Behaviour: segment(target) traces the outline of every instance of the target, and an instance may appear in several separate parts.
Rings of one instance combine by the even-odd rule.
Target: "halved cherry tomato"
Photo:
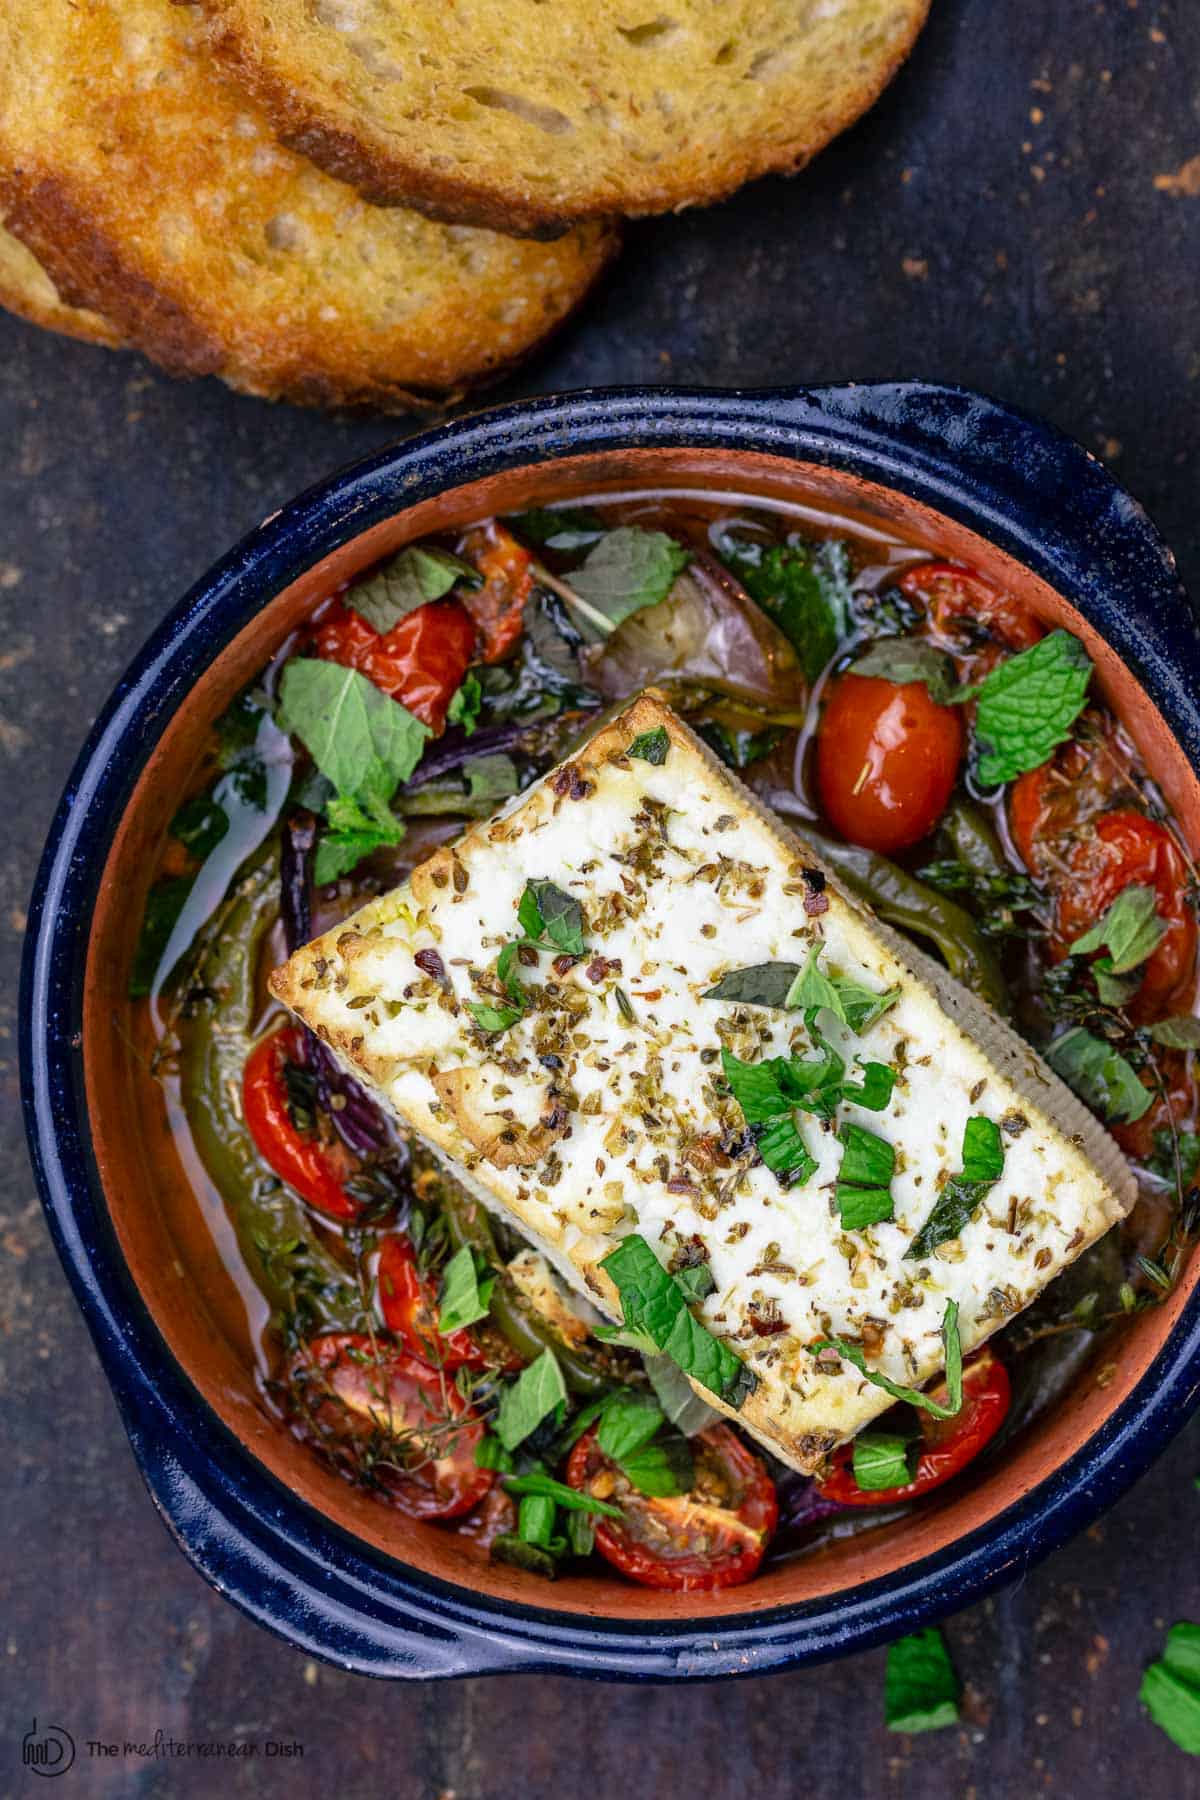
[[[963,625],[981,630],[1014,652],[1029,648],[1043,636],[1043,627],[1016,598],[995,587],[969,567],[945,562],[927,562],[907,568],[896,583],[905,596],[925,603],[932,627],[950,648],[971,647],[964,642]]]
[[[456,601],[435,601],[415,608],[387,633],[380,633],[360,614],[339,601],[319,620],[310,645],[316,657],[356,669],[437,733],[444,727],[447,709],[474,655],[475,625]]]
[[[377,1277],[380,1304],[386,1328],[402,1340],[408,1352],[449,1374],[461,1367],[482,1369],[488,1366],[487,1359],[467,1328],[461,1328],[443,1336],[438,1330],[434,1296],[422,1278],[410,1240],[402,1233],[392,1233],[383,1238]]]
[[[485,1428],[454,1387],[422,1361],[401,1351],[374,1344],[366,1334],[336,1333],[312,1339],[291,1362],[290,1377],[297,1400],[297,1423],[341,1463],[369,1469],[370,1475],[399,1509],[414,1518],[452,1518],[471,1511],[493,1487],[494,1472],[475,1467],[475,1452]]]
[[[318,1135],[300,1132],[292,1120],[284,1077],[285,1064],[303,1064],[303,1038],[300,1028],[286,1024],[260,1041],[252,1050],[244,1066],[242,1099],[245,1123],[261,1156],[270,1167],[302,1200],[327,1217],[341,1222],[358,1219],[362,1205],[346,1192],[345,1183],[356,1171],[357,1164],[339,1139],[324,1143]]]
[[[888,854],[918,842],[936,827],[953,790],[963,753],[964,729],[960,709],[937,705],[924,682],[898,684],[878,677],[858,676],[852,670],[834,679],[829,687],[817,742],[817,781],[822,810],[839,835],[855,845]]]
[[[596,1427],[583,1436],[568,1460],[567,1479],[571,1486],[608,1499],[622,1508],[621,1520],[596,1517],[594,1542],[601,1555],[623,1573],[643,1585],[682,1591],[704,1591],[740,1584],[756,1574],[779,1516],[775,1488],[766,1464],[748,1449],[726,1424],[716,1424],[690,1440],[695,1462],[695,1482],[689,1495],[656,1499],[638,1493],[599,1447]]]
[[[534,587],[533,556],[501,525],[495,521],[467,532],[460,547],[464,557],[474,564],[484,579],[481,587],[462,594],[462,603],[477,629],[480,658],[487,664],[499,662],[511,651],[522,633],[525,606]]]
[[[1137,884],[1155,890],[1157,915],[1167,926],[1163,938],[1143,967],[1141,983],[1129,1006],[1132,1017],[1146,1021],[1163,1015],[1177,1002],[1190,998],[1195,982],[1197,931],[1194,909],[1187,898],[1188,870],[1177,845],[1165,826],[1132,810],[1107,812],[1073,843],[1069,859],[1069,873],[1057,889],[1055,935],[1063,952],[1095,923],[1124,889]]]
[[[859,1487],[853,1473],[853,1443],[840,1446],[831,1459],[829,1469],[820,1486],[825,1498],[846,1506],[876,1506],[919,1497],[942,1485],[960,1472],[997,1433],[1010,1407],[1011,1391],[1007,1370],[989,1349],[981,1350],[963,1366],[963,1409],[952,1419],[939,1420],[922,1411],[920,1418],[922,1444],[913,1480],[896,1488],[869,1491]],[[932,1397],[945,1404],[948,1397],[944,1382],[932,1391]]]

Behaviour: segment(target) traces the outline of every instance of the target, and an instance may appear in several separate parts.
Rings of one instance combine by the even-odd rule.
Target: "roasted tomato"
[[[260,1041],[249,1055],[244,1069],[242,1100],[244,1121],[262,1158],[301,1199],[328,1218],[353,1222],[361,1212],[361,1204],[347,1191],[345,1184],[356,1171],[355,1159],[338,1139],[323,1140],[316,1130],[299,1130],[293,1119],[285,1079],[286,1065],[304,1066],[303,1035],[298,1027],[286,1024]]]
[[[453,601],[435,601],[416,608],[385,634],[378,632],[362,615],[338,601],[319,621],[310,646],[316,657],[356,669],[437,733],[444,727],[447,709],[474,655],[475,626],[461,606]]]
[[[651,1498],[637,1493],[599,1446],[595,1427],[581,1438],[568,1459],[567,1480],[574,1487],[621,1505],[622,1519],[596,1518],[595,1545],[602,1556],[628,1577],[646,1586],[685,1591],[709,1590],[744,1583],[757,1572],[779,1515],[774,1484],[764,1462],[746,1447],[728,1425],[717,1424],[692,1439],[696,1480],[690,1494],[671,1498]]]
[[[819,1485],[825,1497],[844,1506],[888,1505],[925,1495],[958,1474],[997,1433],[1009,1409],[1011,1394],[1008,1372],[989,1349],[983,1349],[964,1366],[962,1410],[952,1419],[937,1419],[924,1412],[920,1413],[921,1445],[913,1481],[895,1488],[869,1490],[860,1488],[853,1473],[853,1444],[842,1445],[832,1456],[828,1473]],[[932,1391],[932,1396],[945,1405],[947,1396],[944,1382]]]
[[[935,828],[952,793],[963,753],[964,731],[960,709],[935,704],[924,682],[897,684],[878,677],[858,676],[851,670],[830,682],[817,741],[817,778],[820,803],[827,818],[844,840],[887,855],[918,842]]]
[[[928,562],[908,568],[896,583],[906,596],[924,603],[934,634],[950,651],[969,652],[984,634],[1014,653],[1029,648],[1044,634],[1041,625],[1017,599],[992,585],[971,568],[946,562]]]
[[[525,606],[534,587],[533,556],[501,525],[494,521],[467,532],[460,547],[463,555],[483,575],[483,586],[463,593],[462,603],[477,629],[480,659],[488,664],[501,661],[513,649],[522,632]]]
[[[294,1357],[289,1371],[297,1425],[349,1473],[368,1478],[400,1510],[415,1518],[451,1518],[470,1512],[493,1487],[494,1473],[475,1466],[475,1452],[485,1428],[451,1384],[421,1360],[357,1334],[338,1333],[315,1338]]]
[[[486,1358],[466,1327],[444,1335],[437,1330],[434,1296],[420,1274],[412,1246],[406,1235],[397,1232],[383,1238],[377,1276],[380,1306],[387,1329],[401,1339],[406,1349],[422,1360],[449,1373],[463,1366],[481,1370],[487,1366]]]
[[[1055,933],[1063,952],[1095,923],[1121,892],[1130,885],[1148,886],[1156,892],[1156,911],[1166,927],[1164,937],[1145,964],[1140,985],[1128,1007],[1132,1017],[1147,1021],[1161,1016],[1183,1001],[1190,1001],[1195,981],[1197,930],[1193,907],[1187,897],[1188,869],[1171,833],[1160,823],[1132,810],[1106,813],[1071,846],[1067,872],[1057,887]]]

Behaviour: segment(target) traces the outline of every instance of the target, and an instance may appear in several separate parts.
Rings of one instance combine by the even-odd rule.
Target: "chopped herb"
[[[495,1424],[496,1434],[504,1448],[511,1451],[528,1437],[545,1418],[567,1402],[567,1392],[559,1365],[552,1351],[548,1349],[521,1372],[515,1381],[504,1389],[500,1399]]]
[[[894,1433],[862,1432],[853,1441],[853,1472],[858,1487],[865,1491],[881,1491],[903,1487],[912,1481],[915,1471],[916,1445],[912,1439]]]
[[[842,1097],[868,1110],[878,1112],[885,1111],[890,1103],[897,1079],[895,1071],[889,1066],[873,1061],[857,1060],[857,1066],[862,1070],[863,1080],[859,1083],[842,1081]]]
[[[818,967],[822,946],[814,942],[803,966],[784,961],[763,963],[729,971],[701,997],[767,1007],[779,1010],[802,1009],[810,1025],[820,1009],[825,1008],[858,1035],[879,1019],[901,997],[899,986],[878,993],[847,977],[827,975]]]
[[[888,1646],[885,1675],[885,1722],[890,1731],[914,1733],[947,1727],[957,1722],[961,1685],[950,1658],[943,1634],[938,1627],[927,1627]]]
[[[1130,1062],[1111,1044],[1077,1025],[1052,1042],[1045,1053],[1051,1066],[1095,1112],[1111,1124],[1133,1122],[1142,1117],[1154,1100],[1151,1090],[1142,1083]]]
[[[842,1225],[846,1230],[861,1230],[873,1224],[890,1220],[894,1217],[894,1203],[890,1188],[895,1162],[894,1147],[872,1132],[852,1123],[845,1123],[837,1134],[844,1151],[834,1192]]]
[[[335,794],[328,801],[326,807],[327,825],[318,842],[313,867],[313,880],[317,886],[322,886],[351,871],[365,857],[380,848],[391,846],[401,841],[405,834],[405,827],[381,800],[371,799],[366,807],[350,796]]]
[[[957,1416],[962,1406],[962,1353],[957,1321],[959,1308],[954,1300],[947,1300],[941,1330],[944,1351],[945,1377],[949,1404],[943,1405],[927,1394],[892,1381],[881,1373],[867,1368],[863,1349],[840,1338],[832,1338],[809,1347],[814,1355],[832,1348],[844,1359],[850,1362],[870,1382],[895,1398],[943,1419]]]
[[[1110,953],[1105,967],[1108,974],[1119,976],[1137,968],[1151,956],[1162,940],[1167,928],[1166,923],[1157,915],[1157,891],[1150,886],[1131,885],[1120,892],[1096,924],[1071,944],[1071,954],[1077,955],[1104,950]]]
[[[905,1260],[919,1260],[930,1256],[941,1244],[960,1236],[988,1193],[1003,1174],[1004,1150],[1000,1129],[994,1121],[982,1116],[973,1116],[966,1121],[962,1149],[963,1170],[945,1183],[927,1219],[905,1253]]]
[[[583,937],[583,914],[579,901],[548,880],[528,880],[518,910],[518,920],[527,940],[535,946],[544,935],[558,951],[581,956],[585,949]]]
[[[767,962],[729,971],[712,987],[703,993],[702,998],[720,1000],[732,1003],[756,1005],[783,1010],[800,971],[800,965],[789,962]]]
[[[486,1316],[496,1277],[487,1271],[486,1264],[476,1261],[477,1252],[465,1243],[445,1266],[438,1312],[438,1329],[444,1335],[475,1323]]]
[[[917,638],[882,637],[875,640],[851,665],[849,672],[858,676],[885,680],[900,685],[923,682],[935,703],[946,704],[953,696],[956,686],[949,658],[925,640]]]
[[[660,1263],[645,1238],[632,1233],[600,1262],[618,1289],[625,1328],[649,1339],[657,1350],[671,1357],[686,1374],[736,1409],[757,1384],[757,1378],[723,1341],[717,1340],[691,1315],[685,1293]]]
[[[524,1005],[508,1005],[489,1002],[467,1002],[467,1009],[481,1030],[488,1033],[498,1033],[508,1030],[524,1016]]]
[[[981,751],[977,767],[978,779],[987,786],[1002,784],[1045,763],[1061,743],[1066,742],[1085,703],[1093,666],[1081,641],[1061,628],[999,664],[977,686],[959,691],[955,700],[978,699],[975,728]]]
[[[1150,1026],[1147,1033],[1153,1041],[1167,1047],[1183,1049],[1200,1049],[1200,1017],[1190,1014],[1169,1017]]]
[[[599,1500],[587,1493],[564,1484],[542,1473],[535,1472],[527,1475],[506,1476],[503,1483],[507,1491],[517,1497],[534,1497],[549,1501],[567,1511],[581,1511],[609,1517],[621,1517],[621,1508]]]
[[[440,598],[461,580],[473,587],[480,586],[480,575],[469,563],[434,546],[409,545],[383,563],[369,576],[351,586],[344,595],[346,604],[361,615],[380,635],[389,632],[406,616],[426,603]]]
[[[690,552],[666,533],[625,525],[603,535],[570,577],[570,594],[584,604],[576,609],[584,636],[600,642],[630,615],[662,602],[691,558]]]
[[[1153,1152],[1148,1165],[1154,1172],[1174,1185],[1177,1177],[1176,1156],[1178,1151],[1179,1171],[1185,1189],[1200,1180],[1200,1135],[1190,1132],[1175,1133],[1168,1127],[1156,1129],[1153,1135]]]
[[[468,738],[475,732],[481,712],[483,695],[479,677],[474,670],[468,670],[450,702],[447,711],[447,724],[461,726]]]
[[[665,763],[669,748],[669,736],[665,728],[660,726],[637,735],[626,748],[625,755],[633,759],[642,760],[654,766],[660,766]]]
[[[707,1263],[701,1262],[694,1265],[684,1267],[674,1272],[674,1278],[684,1292],[689,1304],[700,1303],[715,1291],[715,1280]]]
[[[722,1046],[722,1070],[749,1126],[770,1124],[797,1107],[829,1120],[842,1100],[850,1100],[875,1112],[885,1109],[890,1100],[895,1081],[894,1071],[879,1063],[861,1063],[864,1079],[861,1083],[847,1082],[845,1059],[815,1030],[817,1055],[807,1059],[780,1056],[753,1063],[742,1061]]]
[[[1148,1666],[1138,1695],[1156,1724],[1181,1749],[1192,1755],[1200,1755],[1200,1625],[1180,1621],[1167,1634],[1162,1658]]]
[[[834,539],[815,544],[768,544],[726,533],[716,545],[718,555],[798,652],[808,682],[814,681],[836,653],[850,623],[850,559],[845,544]]]
[[[752,1125],[750,1129],[763,1162],[779,1179],[781,1186],[788,1188],[804,1184],[817,1172],[818,1165],[799,1132],[793,1114],[789,1111],[763,1124]]]

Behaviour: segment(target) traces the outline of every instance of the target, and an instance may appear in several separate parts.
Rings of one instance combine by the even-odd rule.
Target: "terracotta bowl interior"
[[[1040,617],[1078,633],[1096,661],[1100,685],[1126,720],[1194,849],[1200,841],[1200,785],[1158,711],[1102,638],[1057,592],[986,540],[902,495],[843,472],[753,453],[632,449],[527,466],[441,495],[395,515],[321,561],[261,609],[187,696],[148,761],[111,847],[96,903],[86,975],[84,1018],[85,1077],[97,1160],[113,1221],[132,1274],[170,1351],[217,1416],[275,1476],[339,1526],[405,1563],[480,1593],[568,1612],[647,1620],[742,1613],[825,1596],[882,1578],[982,1527],[1035,1487],[1097,1431],[1137,1384],[1160,1349],[1197,1280],[1196,1259],[1169,1302],[1140,1316],[1126,1333],[1115,1369],[1086,1366],[1063,1401],[1018,1437],[992,1475],[905,1519],[772,1568],[751,1587],[697,1599],[643,1590],[606,1577],[573,1577],[550,1585],[489,1562],[470,1542],[395,1514],[333,1476],[264,1411],[255,1387],[244,1304],[214,1248],[228,1233],[219,1201],[195,1170],[189,1181],[165,1122],[160,1094],[131,1048],[121,1024],[132,952],[158,845],[212,722],[318,600],[335,585],[412,538],[539,502],[638,486],[723,489],[820,504],[977,568],[1019,595]]]

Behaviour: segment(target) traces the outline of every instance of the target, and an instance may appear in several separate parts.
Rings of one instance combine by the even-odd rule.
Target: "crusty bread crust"
[[[449,19],[443,5],[396,8],[377,0],[200,0],[213,17],[213,45],[239,81],[265,106],[283,140],[376,203],[404,205],[446,220],[545,238],[584,218],[654,214],[720,200],[748,180],[767,173],[794,173],[873,105],[908,56],[927,16],[930,0],[842,0],[840,7],[798,5],[796,0],[747,0],[723,9],[680,0],[671,17],[643,23],[602,0],[583,8],[455,0]]]
[[[40,263],[65,302],[111,320],[112,330],[176,375],[218,374],[241,391],[313,405],[405,410],[450,398],[511,368],[569,318],[615,250],[615,233],[607,226],[588,226],[553,246],[532,246],[487,233],[435,225],[406,211],[374,209],[275,142],[268,123],[213,65],[195,7],[157,0],[14,0],[0,11],[0,218]]]
[[[38,326],[82,341],[118,348],[122,340],[112,325],[97,313],[69,304],[31,250],[14,235],[0,227],[0,306]]]

